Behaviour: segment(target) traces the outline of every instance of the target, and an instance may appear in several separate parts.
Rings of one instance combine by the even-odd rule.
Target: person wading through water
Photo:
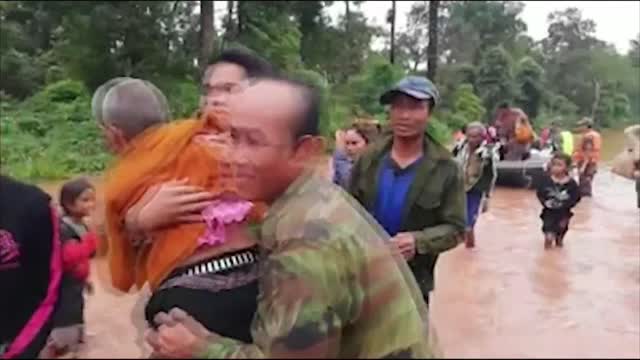
[[[430,291],[434,288],[434,268],[439,254],[455,247],[465,230],[465,191],[460,168],[449,152],[425,132],[432,111],[439,101],[439,94],[435,86],[427,78],[411,76],[402,80],[381,96],[380,103],[390,106],[389,113],[392,134],[382,138],[362,155],[352,169],[350,192],[374,217],[392,238],[392,244],[406,259],[422,291],[424,299],[428,305]]]
[[[576,124],[581,135],[578,145],[574,150],[573,157],[573,161],[576,165],[578,169],[579,185],[581,196],[591,197],[593,192],[592,187],[593,180],[597,172],[598,164],[600,157],[600,151],[602,143],[601,136],[597,131],[593,129],[593,120],[589,118],[584,118]]]
[[[467,216],[465,242],[466,247],[471,248],[475,247],[475,238],[474,227],[481,211],[484,212],[488,211],[490,196],[494,188],[497,175],[497,164],[499,160],[499,155],[493,146],[488,145],[485,139],[486,129],[484,125],[478,122],[473,122],[467,125],[465,144],[457,150],[455,148],[453,154],[461,165],[464,176],[464,183],[466,194]]]

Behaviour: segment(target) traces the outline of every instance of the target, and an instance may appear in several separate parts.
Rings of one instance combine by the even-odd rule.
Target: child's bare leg
[[[475,235],[473,227],[472,229],[468,229],[465,234],[465,245],[467,248],[471,248],[475,247]]]
[[[559,224],[560,231],[556,239],[556,246],[561,247],[563,247],[563,241],[565,236],[568,231],[569,222],[569,218],[565,218],[560,221]]]
[[[556,235],[552,233],[545,233],[545,238],[544,245],[545,249],[550,249],[553,245],[554,241],[556,241]]]

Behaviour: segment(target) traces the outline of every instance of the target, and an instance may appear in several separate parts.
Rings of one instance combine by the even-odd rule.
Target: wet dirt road
[[[444,255],[438,264],[436,290],[432,299],[432,317],[445,357],[615,357],[640,358],[640,213],[635,207],[635,192],[632,182],[603,171],[596,178],[594,199],[585,199],[579,204],[563,249],[544,251],[540,229],[539,206],[533,192],[499,188],[493,197],[490,212],[480,218],[477,229],[477,248],[470,251],[460,246]],[[104,263],[99,259],[94,265],[93,277],[97,290],[87,301],[87,327],[90,334],[86,351],[80,356],[91,358],[114,358],[139,357],[144,354],[136,342],[138,333],[132,324],[132,311],[137,296],[116,294],[106,287]]]

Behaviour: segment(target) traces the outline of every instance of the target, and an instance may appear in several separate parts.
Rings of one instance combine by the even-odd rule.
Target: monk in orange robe
[[[226,124],[223,119],[224,114],[208,115],[200,119],[190,119],[166,123],[168,111],[156,111],[150,107],[161,109],[167,106],[158,90],[148,83],[135,79],[120,79],[97,91],[96,96],[103,96],[102,103],[102,117],[112,108],[115,115],[121,115],[126,105],[118,105],[124,102],[137,105],[130,110],[135,114],[128,119],[120,120],[100,119],[102,126],[113,132],[118,131],[123,135],[121,141],[115,141],[111,135],[112,148],[119,154],[114,165],[108,170],[105,183],[106,227],[109,245],[108,259],[113,286],[126,292],[134,285],[141,288],[147,281],[152,290],[156,290],[163,280],[201,246],[213,245],[223,253],[252,246],[254,241],[247,237],[233,237],[233,241],[224,242],[224,233],[207,244],[207,231],[215,233],[216,229],[209,229],[205,219],[201,223],[182,224],[156,231],[150,244],[138,246],[129,238],[123,223],[127,212],[151,186],[175,179],[189,178],[189,184],[228,199],[235,193],[231,169],[224,170]],[[245,204],[245,215],[234,222],[243,222],[250,216],[256,221],[264,209],[252,204]],[[216,134],[220,144],[206,140]],[[117,121],[125,121],[119,129]],[[218,234],[221,225],[218,220]],[[153,98],[161,99],[154,103]],[[146,109],[145,103],[150,104]]]

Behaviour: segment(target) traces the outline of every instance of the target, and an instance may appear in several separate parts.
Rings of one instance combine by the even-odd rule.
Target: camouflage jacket
[[[425,297],[434,288],[434,271],[438,254],[455,247],[458,243],[459,237],[465,228],[466,204],[462,173],[459,166],[447,150],[426,134],[424,140],[424,156],[419,166],[414,180],[409,190],[403,213],[401,232],[412,232],[416,240],[416,256],[408,263]],[[390,135],[373,145],[357,162],[352,169],[350,192],[366,209],[373,212],[378,186],[378,173],[384,157],[391,150],[392,140]]]
[[[213,358],[381,358],[387,357],[412,358],[432,357],[427,328],[426,308],[417,285],[404,261],[392,254],[388,245],[388,237],[371,216],[345,192],[335,185],[314,175],[305,175],[296,181],[272,207],[262,228],[260,243],[264,251],[257,312],[252,325],[253,345],[226,338],[218,338],[198,357]]]

